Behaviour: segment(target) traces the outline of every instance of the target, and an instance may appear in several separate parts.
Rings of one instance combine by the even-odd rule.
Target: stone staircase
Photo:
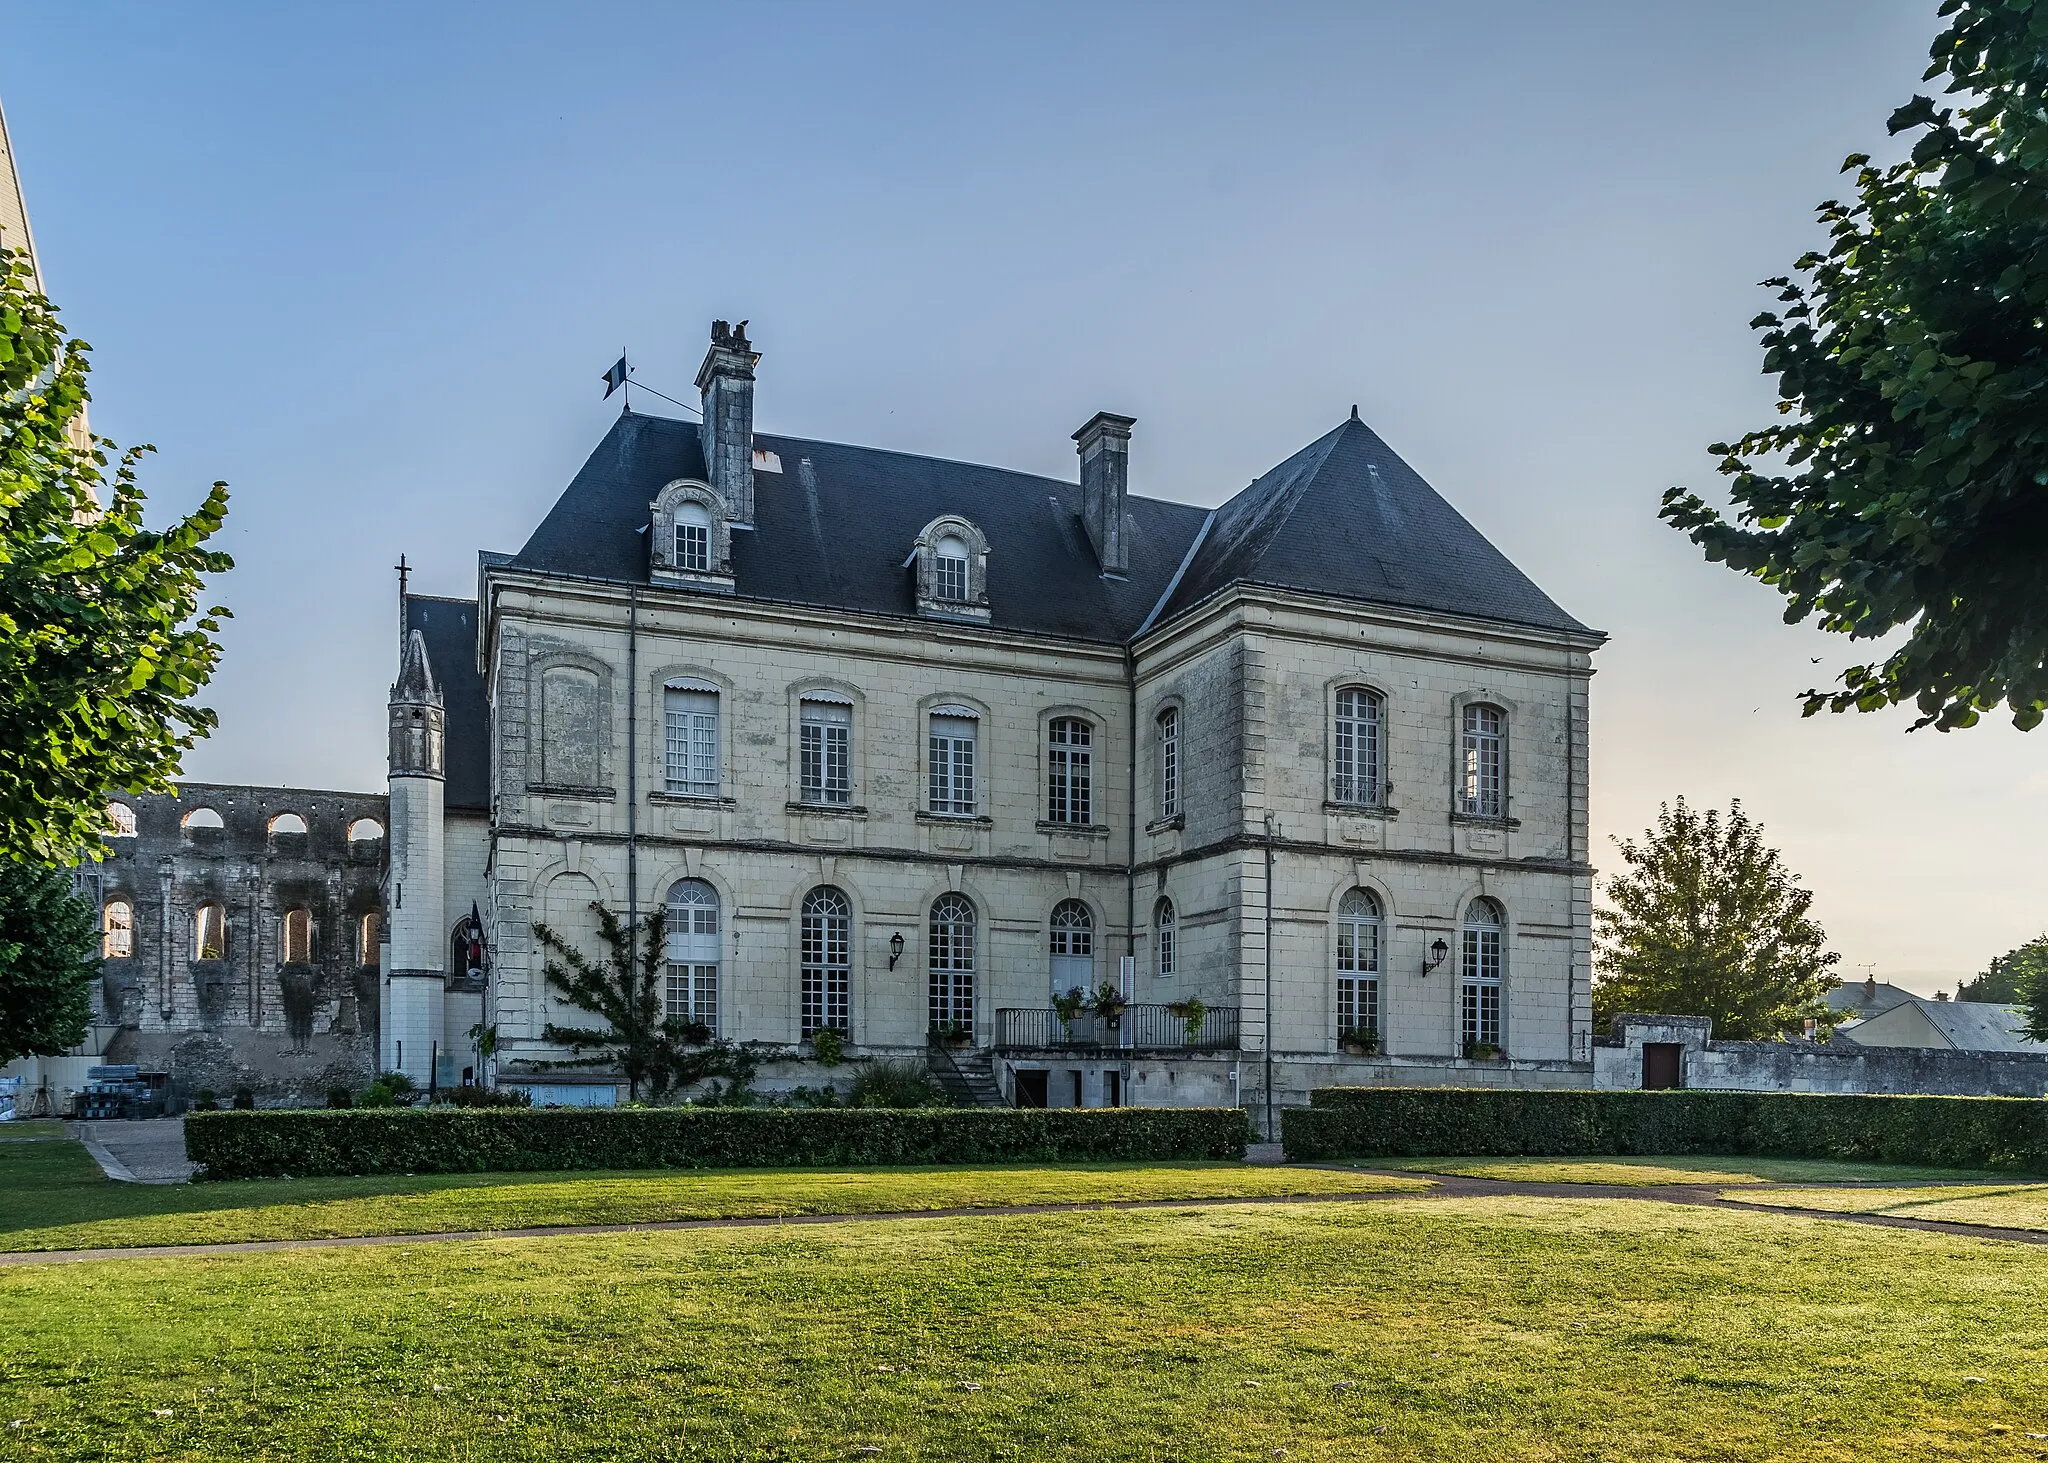
[[[966,1107],[1006,1107],[993,1071],[991,1058],[987,1052],[967,1050],[957,1051],[934,1043],[929,1049],[928,1064],[932,1077],[955,1105]]]

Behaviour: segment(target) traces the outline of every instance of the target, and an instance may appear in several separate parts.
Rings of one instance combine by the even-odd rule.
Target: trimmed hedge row
[[[185,1120],[185,1148],[205,1179],[508,1171],[943,1164],[1026,1161],[1242,1159],[1251,1130],[1243,1110],[1142,1108],[1039,1110],[977,1109],[434,1109],[197,1112]]]
[[[1311,1107],[1284,1110],[1281,1133],[1288,1158],[1296,1161],[1429,1156],[1719,1155],[1824,1158],[1948,1167],[2004,1169],[2048,1173],[2048,1102],[2042,1099],[1683,1091],[1569,1091],[1414,1088],[1327,1088],[1311,1093]]]

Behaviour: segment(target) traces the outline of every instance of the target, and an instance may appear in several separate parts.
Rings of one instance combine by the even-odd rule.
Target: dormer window
[[[731,560],[731,522],[724,504],[706,483],[680,478],[665,485],[650,507],[652,531],[649,574],[652,581],[690,585],[729,593],[735,588]]]
[[[675,566],[684,572],[709,573],[711,569],[711,516],[706,506],[696,502],[685,502],[677,505],[675,525]]]
[[[989,550],[986,539],[974,525],[964,518],[950,515],[933,521],[920,534],[904,567],[914,570],[917,609],[921,613],[955,619],[968,618],[986,621],[989,617],[986,567]]]

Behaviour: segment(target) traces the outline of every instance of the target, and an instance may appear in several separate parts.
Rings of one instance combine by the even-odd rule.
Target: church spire
[[[0,245],[26,256],[31,286],[40,291],[42,286],[25,200],[5,119],[4,108],[0,108]]]
[[[399,674],[390,694],[389,774],[393,777],[427,777],[439,779],[445,776],[445,720],[442,694],[434,681],[423,634],[415,628],[407,638]]]

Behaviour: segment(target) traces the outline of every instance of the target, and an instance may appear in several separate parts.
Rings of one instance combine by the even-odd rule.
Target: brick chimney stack
[[[1128,486],[1129,439],[1136,419],[1101,411],[1073,435],[1079,453],[1084,525],[1096,550],[1103,573],[1123,575],[1128,569],[1128,527],[1124,505]]]
[[[746,320],[733,327],[720,319],[712,324],[710,346],[696,379],[702,398],[703,418],[699,428],[709,485],[719,494],[733,523],[751,525],[754,520],[753,429],[755,368],[760,358],[746,337]]]

